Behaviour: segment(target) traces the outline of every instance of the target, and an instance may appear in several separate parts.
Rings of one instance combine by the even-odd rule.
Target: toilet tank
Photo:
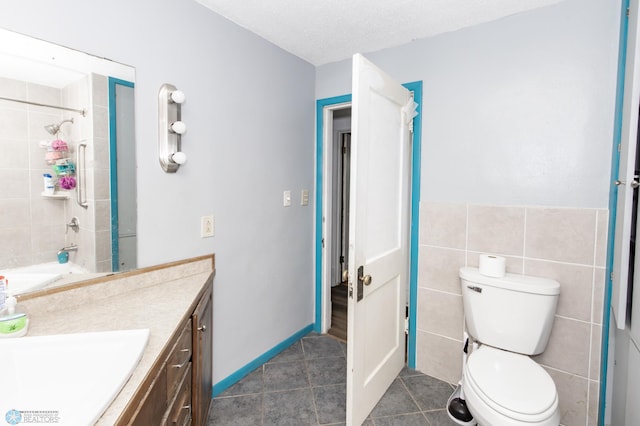
[[[546,347],[550,335],[560,291],[560,285],[556,280],[507,273],[502,279],[480,275],[478,268],[462,267],[459,273],[462,291],[465,319],[469,334],[479,342],[498,348],[528,355],[534,355],[543,352]]]

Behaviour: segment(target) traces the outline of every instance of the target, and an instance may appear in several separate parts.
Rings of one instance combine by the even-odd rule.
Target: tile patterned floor
[[[346,344],[327,336],[311,333],[245,377],[213,400],[209,418],[209,426],[258,426],[345,425]],[[454,389],[451,385],[421,373],[404,368],[365,422],[364,426],[445,426],[456,425],[448,417],[445,409],[446,401]]]

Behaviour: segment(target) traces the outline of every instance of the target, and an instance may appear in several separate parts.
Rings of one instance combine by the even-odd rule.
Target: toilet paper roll
[[[491,277],[501,278],[505,276],[506,270],[506,260],[504,257],[486,254],[481,254],[479,258],[479,270],[480,274]]]

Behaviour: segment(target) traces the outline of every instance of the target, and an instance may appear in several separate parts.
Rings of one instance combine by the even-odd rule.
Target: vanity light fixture
[[[159,144],[158,149],[160,165],[166,173],[175,173],[181,165],[185,163],[187,159],[186,153],[181,152],[181,135],[185,133],[187,129],[185,123],[181,121],[181,105],[185,100],[185,94],[174,86],[170,84],[163,84],[160,89],[159,94],[159,127],[158,140]]]

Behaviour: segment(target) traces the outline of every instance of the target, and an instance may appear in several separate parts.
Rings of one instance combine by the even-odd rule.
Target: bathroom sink
[[[138,363],[148,340],[149,329],[129,330],[13,338],[0,340],[0,384],[0,416],[10,424],[29,423],[28,419],[42,423],[55,423],[59,425],[90,425],[95,423],[121,390]]]

